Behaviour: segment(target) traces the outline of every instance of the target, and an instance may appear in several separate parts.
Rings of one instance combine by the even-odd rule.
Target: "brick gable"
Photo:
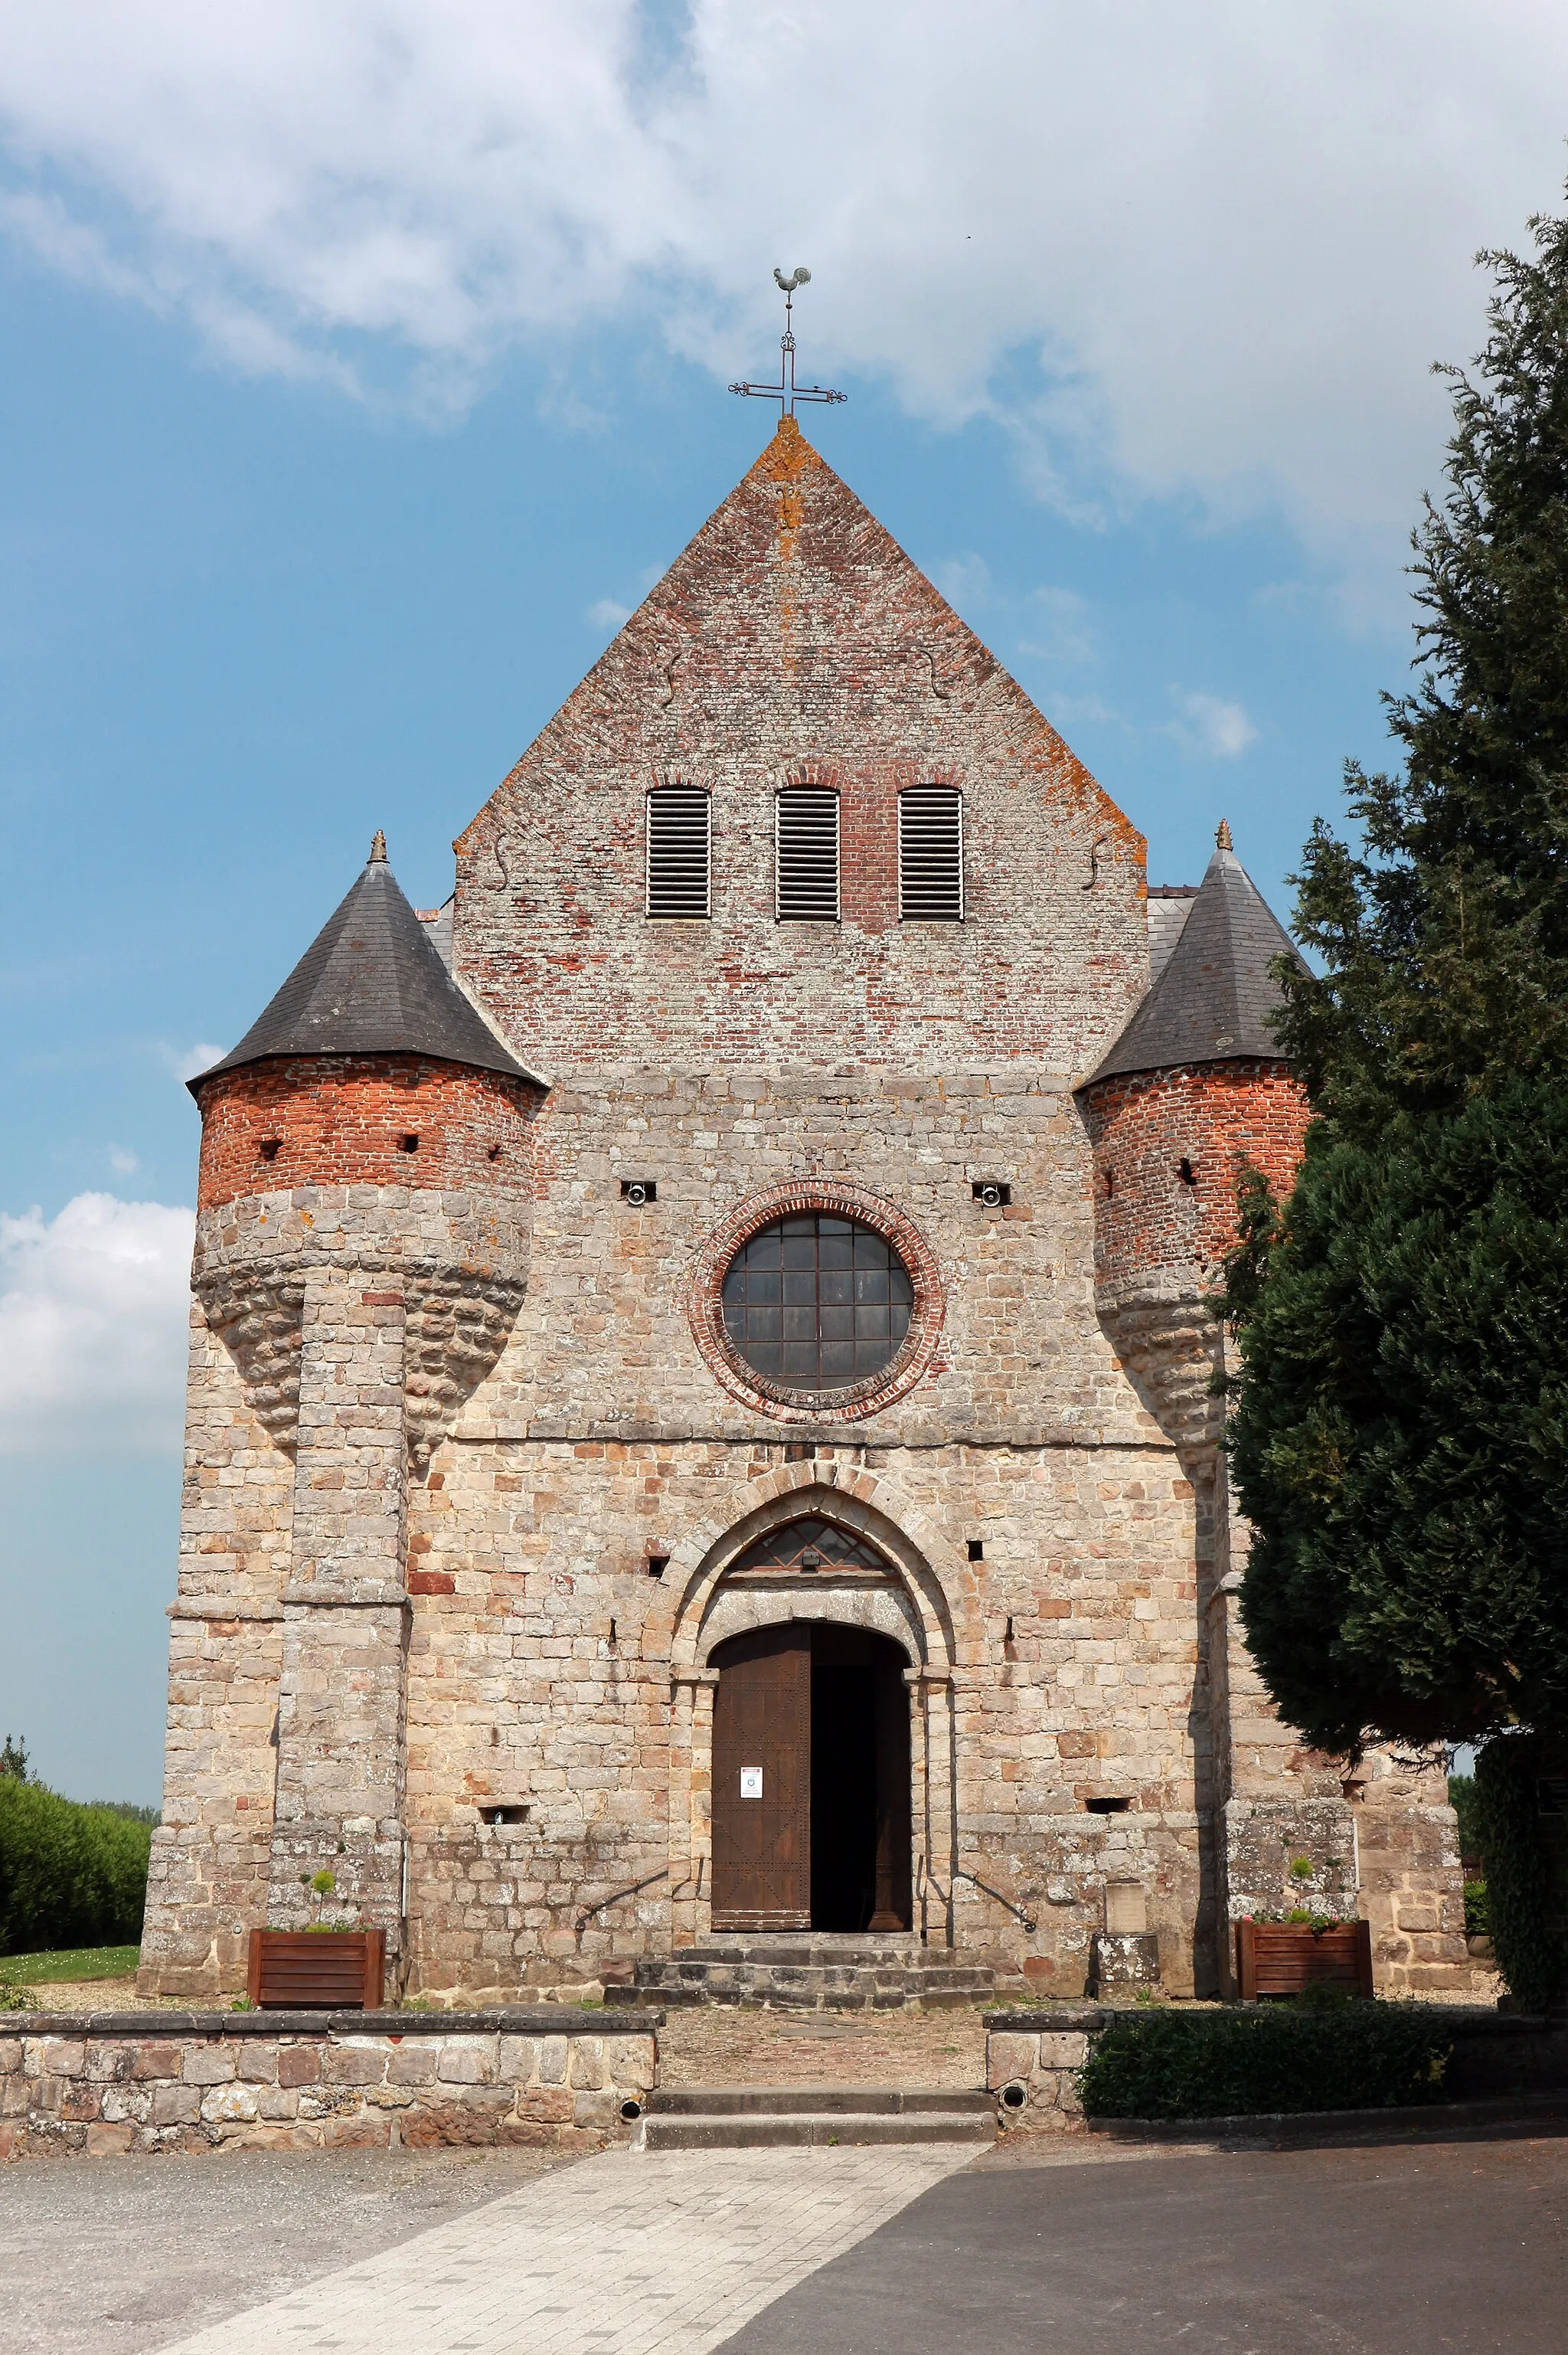
[[[460,838],[454,942],[457,969],[526,1059],[547,1070],[765,1059],[788,1063],[897,1063],[916,1056],[973,1070],[1020,1058],[1077,1075],[1111,1039],[1147,985],[1143,842],[1045,719],[789,419],[746,476],[699,532]],[[961,925],[899,925],[896,865],[898,788],[934,781],[959,784],[965,796],[969,922]],[[830,784],[842,794],[842,921],[837,927],[778,925],[773,915],[773,799],[790,783]],[[674,780],[714,794],[714,916],[709,923],[648,924],[643,919],[644,794]]]

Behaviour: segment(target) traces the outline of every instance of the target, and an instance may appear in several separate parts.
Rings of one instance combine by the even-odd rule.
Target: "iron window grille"
[[[901,790],[898,796],[899,909],[901,921],[964,921],[963,794],[956,787],[927,784]]]
[[[785,1389],[813,1391],[845,1388],[880,1373],[896,1356],[907,1334],[914,1304],[914,1282],[891,1243],[875,1231],[844,1218],[810,1211],[786,1217],[762,1229],[742,1246],[725,1274],[721,1311],[728,1343],[758,1376]]]
[[[646,915],[651,920],[708,920],[711,916],[712,833],[710,794],[702,789],[664,785],[646,795]]]
[[[840,922],[840,805],[837,792],[813,787],[792,787],[776,795],[776,916],[779,921]]]
[[[753,1543],[731,1567],[729,1575],[765,1570],[796,1570],[807,1574],[835,1569],[850,1569],[886,1575],[889,1564],[876,1549],[852,1531],[820,1516],[807,1516],[779,1527]]]

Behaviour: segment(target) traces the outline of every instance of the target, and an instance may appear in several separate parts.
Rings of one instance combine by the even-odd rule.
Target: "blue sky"
[[[803,373],[843,385],[850,403],[803,421],[828,457],[1046,710],[1149,840],[1151,880],[1196,880],[1221,816],[1276,907],[1313,815],[1337,812],[1343,757],[1381,758],[1380,688],[1403,685],[1412,650],[1404,545],[1422,486],[1437,485],[1446,409],[1427,365],[1477,347],[1486,286],[1469,256],[1560,197],[1568,104],[1568,32],[1551,10],[1501,5],[1483,59],[1457,5],[1280,16],[1202,5],[1174,63],[1162,11],[1118,0],[1089,29],[1066,7],[991,5],[956,61],[943,9],[657,7],[351,0],[232,20],[152,0],[58,0],[48,18],[0,0],[0,213],[3,779],[8,877],[0,1207],[0,1730],[26,1733],[39,1772],[77,1796],[158,1796],[165,1604],[174,1593],[183,1271],[197,1125],[180,1075],[246,1027],[348,884],[377,825],[417,904],[450,889],[451,839],[761,444],[771,412],[723,389],[775,355],[774,262],[815,269],[796,310]]]

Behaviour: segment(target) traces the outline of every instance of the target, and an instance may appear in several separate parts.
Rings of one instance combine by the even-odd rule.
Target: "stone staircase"
[[[652,2092],[632,2134],[631,2148],[646,2151],[736,2149],[813,2146],[964,2144],[988,2147],[997,2139],[998,2121],[994,2097],[982,2091],[932,2091],[861,2086],[777,2086],[773,2087],[674,2088]]]
[[[988,1966],[959,1959],[950,1949],[927,1946],[911,1934],[863,1937],[808,1933],[716,1937],[670,1955],[640,1960],[630,1990],[606,1989],[607,1999],[667,2008],[706,2003],[762,2006],[800,2010],[859,2010],[937,2009],[977,2006],[993,1998],[995,1976]]]

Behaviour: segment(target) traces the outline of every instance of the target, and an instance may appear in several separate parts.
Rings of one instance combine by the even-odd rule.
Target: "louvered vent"
[[[776,800],[776,909],[779,921],[838,922],[840,914],[839,797],[835,792],[802,787],[780,792]]]
[[[711,912],[711,796],[702,790],[671,785],[648,794],[646,807],[646,901],[649,919],[709,919]]]
[[[900,917],[904,921],[962,921],[964,917],[962,794],[958,788],[925,784],[902,791],[898,796]]]

